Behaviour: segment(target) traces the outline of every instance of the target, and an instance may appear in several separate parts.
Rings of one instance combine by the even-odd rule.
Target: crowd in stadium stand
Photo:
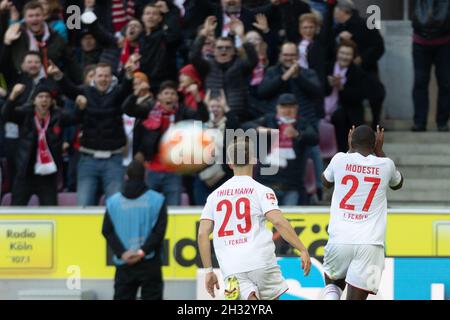
[[[9,193],[11,205],[27,205],[32,195],[37,195],[40,205],[57,205],[61,192],[76,192],[77,206],[97,205],[121,189],[124,171],[133,158],[146,162],[148,186],[163,193],[169,205],[203,205],[208,194],[232,174],[225,165],[215,164],[194,175],[180,175],[172,172],[159,160],[158,147],[162,135],[172,123],[187,119],[202,120],[206,128],[215,128],[223,135],[225,129],[254,128],[262,132],[279,129],[279,149],[285,163],[274,177],[257,177],[276,192],[282,205],[310,204],[312,198],[322,199],[321,175],[324,159],[332,157],[328,152],[347,151],[347,130],[365,122],[363,101],[369,101],[373,125],[379,124],[385,89],[378,76],[378,62],[385,52],[384,42],[379,30],[367,28],[366,22],[350,0],[159,0],[11,1],[3,0],[0,4],[0,81],[2,194]],[[450,52],[449,29],[431,35],[424,22],[418,19],[415,23],[415,67],[429,73],[415,82],[416,122],[415,131],[424,131],[426,114],[419,100],[428,97],[425,87],[430,79],[428,65],[440,63],[437,69],[441,91],[438,124],[441,131],[448,131],[449,81],[450,72],[439,72],[448,69]],[[82,12],[80,28],[68,28],[66,8],[77,4]],[[436,50],[442,59],[428,58],[429,50]],[[308,188],[307,179],[315,180],[315,188]]]

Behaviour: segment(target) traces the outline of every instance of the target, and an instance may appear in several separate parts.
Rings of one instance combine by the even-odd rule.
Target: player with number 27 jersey
[[[333,194],[330,212],[329,237],[328,243],[351,244],[363,244],[384,245],[387,209],[387,202],[386,195],[389,186],[397,186],[401,180],[401,176],[394,163],[390,158],[382,158],[371,155],[365,157],[356,151],[355,153],[338,153],[331,161],[324,173],[324,177],[330,182],[334,182],[335,186]]]
[[[387,215],[387,193],[388,187],[396,191],[402,187],[403,179],[392,160],[387,158],[383,150],[384,130],[378,126],[376,134],[369,126],[364,125],[351,129],[348,136],[349,152],[335,155],[321,177],[326,188],[334,187],[330,212],[329,239],[324,251],[324,261],[323,265],[325,281],[324,298],[328,300],[340,300],[343,290],[347,287],[347,300],[366,300],[369,294],[376,294],[380,284],[382,272],[384,268],[384,245]]]

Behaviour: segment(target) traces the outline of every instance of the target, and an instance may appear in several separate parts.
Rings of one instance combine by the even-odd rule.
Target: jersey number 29
[[[250,200],[244,197],[238,199],[235,204],[235,210],[233,210],[233,205],[231,201],[225,199],[219,202],[215,211],[222,212],[225,206],[225,216],[222,224],[220,228],[218,233],[219,237],[231,236],[234,235],[234,230],[226,230],[230,218],[233,212],[235,213],[238,220],[244,220],[243,224],[237,224],[237,230],[243,234],[248,233],[251,229],[252,225],[250,211]]]

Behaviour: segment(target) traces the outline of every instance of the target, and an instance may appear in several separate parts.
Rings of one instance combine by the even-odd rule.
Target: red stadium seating
[[[181,198],[181,206],[188,206],[190,205],[190,201],[189,197],[187,193],[182,193]]]
[[[58,205],[61,206],[76,206],[77,204],[77,196],[76,192],[64,192],[58,194]]]
[[[320,147],[321,155],[323,159],[330,159],[338,152],[334,126],[335,125],[329,123],[322,119],[320,122],[319,130],[320,134]]]
[[[1,203],[2,206],[10,206],[12,201],[12,194],[10,193],[8,193],[3,196]],[[39,206],[39,200],[36,195],[33,195],[30,200],[28,204],[28,206]]]
[[[317,185],[315,175],[314,168],[314,164],[312,160],[308,159],[307,161],[305,179],[305,188],[308,195],[312,195],[316,193],[317,189]]]

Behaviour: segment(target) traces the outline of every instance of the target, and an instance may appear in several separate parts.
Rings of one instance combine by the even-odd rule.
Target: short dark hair
[[[24,54],[23,58],[22,62],[23,62],[27,56],[37,56],[40,60],[42,63],[42,58],[39,52],[37,51],[29,50],[31,51],[27,51],[25,55]]]
[[[86,77],[89,73],[90,72],[96,69],[97,65],[95,64],[89,64],[91,65],[87,65],[84,67],[83,74],[83,79],[86,79]]]
[[[109,68],[111,71],[112,74],[113,70],[113,66],[112,68],[111,64],[104,62],[99,62],[101,63],[97,63],[95,66],[95,69],[102,68]]]
[[[218,41],[224,41],[231,42],[233,45],[234,47],[234,42],[233,38],[232,38],[229,36],[220,36],[222,37],[218,37],[215,41],[215,45]]]
[[[127,169],[126,174],[130,180],[144,180],[145,178],[145,169],[144,165],[140,161],[134,160],[128,165]]]
[[[351,140],[352,147],[360,147],[366,149],[371,150],[375,147],[375,143],[376,139],[375,133],[372,128],[366,125],[361,125],[356,128],[353,133],[352,138],[352,142]]]
[[[34,0],[29,2],[28,2],[24,5],[23,10],[23,16],[25,16],[25,15],[28,10],[41,9],[43,12],[44,10],[43,6],[39,3],[39,1]]]
[[[145,10],[150,7],[153,8],[157,9],[161,16],[164,17],[164,13],[162,12],[161,11],[157,5],[156,7],[156,2],[151,2],[144,6],[144,8],[142,10],[142,15],[143,15]]]
[[[158,93],[160,93],[165,90],[167,89],[171,89],[177,91],[178,91],[178,86],[176,82],[171,80],[167,80],[167,81],[162,82],[158,91]]]
[[[336,52],[337,53],[341,47],[349,47],[353,49],[354,53],[354,58],[355,58],[359,55],[358,50],[358,45],[352,40],[343,39],[342,41],[341,39],[337,47]]]

